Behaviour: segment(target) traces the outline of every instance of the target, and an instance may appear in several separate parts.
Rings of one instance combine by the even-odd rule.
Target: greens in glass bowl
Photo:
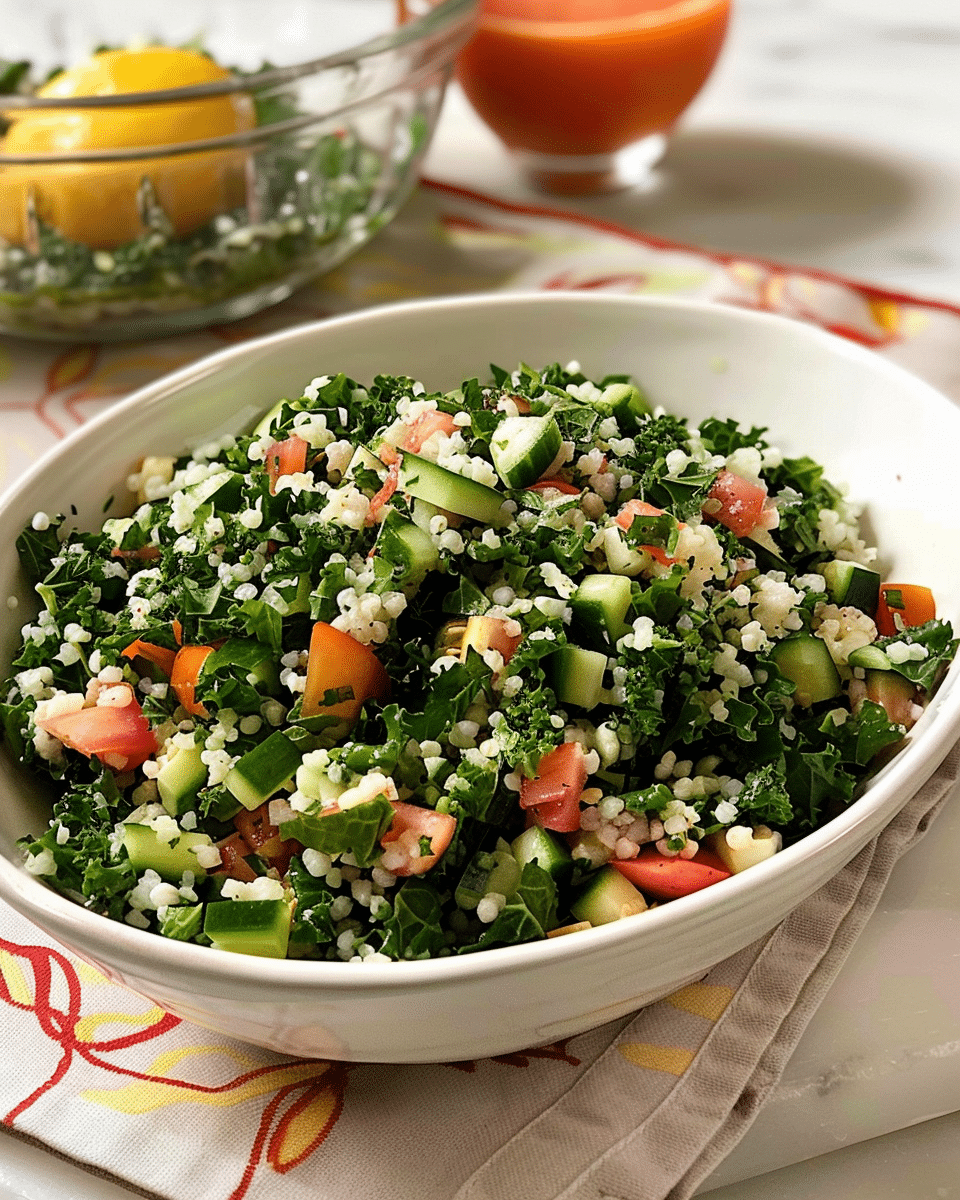
[[[66,31],[56,54],[38,42],[35,25],[10,31],[0,77],[0,332],[51,339],[146,337],[247,316],[290,295],[296,288],[340,262],[393,218],[410,191],[434,128],[455,52],[469,32],[475,0],[428,0],[399,6],[386,0],[283,0],[265,15],[236,0],[198,29],[198,17],[175,4],[158,15],[137,1],[103,19],[97,5],[64,15]]]

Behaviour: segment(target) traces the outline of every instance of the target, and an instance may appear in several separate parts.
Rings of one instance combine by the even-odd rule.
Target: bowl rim
[[[360,994],[413,991],[423,985],[473,981],[514,969],[523,970],[591,957],[598,951],[615,952],[626,943],[656,940],[662,928],[707,917],[734,920],[742,898],[768,885],[769,876],[801,871],[805,861],[849,833],[851,840],[877,807],[888,809],[886,825],[936,771],[960,736],[960,657],[952,663],[931,704],[915,727],[923,737],[908,737],[906,746],[870,780],[866,790],[844,812],[767,860],[714,886],[643,913],[643,922],[621,920],[566,936],[433,959],[376,963],[259,958],[167,939],[91,912],[57,892],[4,855],[0,855],[0,898],[66,945],[96,958],[100,944],[113,944],[106,960],[143,964],[168,960],[198,981],[242,987],[272,987]],[[146,404],[161,404],[186,386],[246,358],[281,352],[286,344],[325,335],[328,330],[376,323],[406,314],[429,317],[432,312],[496,307],[585,306],[673,311],[771,330],[816,344],[903,384],[952,412],[958,407],[942,392],[903,367],[872,350],[818,327],[786,316],[699,299],[576,292],[530,291],[474,293],[386,304],[290,327],[218,350],[145,385],[102,412],[53,447],[0,494],[0,524],[6,508],[50,470],[50,464],[113,423],[135,415]]]
[[[286,66],[233,75],[226,79],[159,90],[69,98],[42,98],[14,93],[3,97],[3,109],[8,110],[60,110],[124,108],[133,105],[178,103],[188,100],[241,92],[250,92],[294,81],[308,75],[338,67],[351,67],[367,59],[449,31],[473,15],[479,0],[439,0],[435,7],[385,33],[379,34],[345,50]],[[20,158],[0,157],[0,161],[19,162]]]

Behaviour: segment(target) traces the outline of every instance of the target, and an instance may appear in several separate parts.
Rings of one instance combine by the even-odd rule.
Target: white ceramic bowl
[[[711,413],[769,427],[772,440],[789,454],[810,453],[866,507],[869,534],[880,546],[887,575],[931,585],[945,616],[960,624],[960,519],[955,501],[956,449],[960,442],[960,410],[927,385],[868,351],[796,322],[718,306],[612,296],[536,295],[467,297],[384,308],[284,332],[228,349],[151,385],[85,427],[38,465],[0,504],[0,590],[30,603],[19,578],[13,539],[35,512],[78,508],[81,520],[96,525],[106,496],[120,490],[131,464],[144,453],[172,453],[244,424],[282,395],[297,395],[313,376],[342,370],[365,382],[379,371],[420,377],[429,388],[450,388],[489,365],[579,360],[587,373],[632,372],[665,408],[698,421]],[[171,941],[93,915],[53,892],[18,866],[15,838],[43,827],[43,791],[5,756],[0,763],[0,895],[63,945],[175,1014],[200,1025],[287,1053],[359,1061],[445,1061],[502,1053],[575,1034],[642,1006],[703,974],[710,966],[761,936],[852,858],[932,773],[960,733],[960,673],[956,664],[904,749],[842,816],[770,860],[718,885],[643,915],[571,936],[448,959],[375,965],[264,960]],[[20,620],[4,629],[0,662],[8,664]]]

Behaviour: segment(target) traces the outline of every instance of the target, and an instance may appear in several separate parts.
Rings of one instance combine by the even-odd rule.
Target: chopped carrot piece
[[[903,628],[922,625],[936,617],[936,604],[931,590],[924,586],[912,584],[885,583],[880,586],[879,602],[875,620],[878,631],[882,636],[896,636]]]
[[[190,714],[203,717],[209,715],[205,707],[195,699],[195,690],[200,672],[206,659],[213,652],[214,647],[207,645],[187,645],[180,648],[175,657],[170,677],[170,684],[174,690],[182,707]]]
[[[177,653],[175,650],[137,639],[121,651],[122,656],[130,658],[140,657],[156,665],[170,678]]]
[[[303,716],[330,715],[352,724],[356,721],[364,701],[371,697],[384,698],[390,693],[390,679],[385,669],[371,649],[344,632],[324,622],[315,622],[311,638],[301,712]],[[326,693],[342,691],[349,688],[353,697],[327,705],[324,701]]]

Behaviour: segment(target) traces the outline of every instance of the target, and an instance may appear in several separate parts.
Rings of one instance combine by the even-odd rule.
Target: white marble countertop
[[[496,139],[481,126],[456,87],[450,91],[426,168],[429,175],[507,198],[580,210],[660,237],[835,271],[899,290],[960,303],[960,0],[735,0],[735,16],[721,63],[674,139],[655,189],[574,202],[547,198],[526,188]],[[778,1088],[745,1138],[702,1189],[713,1200],[757,1200],[774,1194],[786,1200],[943,1200],[960,1196],[960,933],[960,888],[952,848],[960,844],[960,796],[926,839],[899,864],[880,906],[799,1045]],[[0,1163],[0,1200],[119,1200],[132,1194],[53,1159],[34,1147],[6,1139]]]
[[[583,200],[547,198],[526,186],[495,137],[480,124],[457,88],[451,91],[426,167],[432,176],[511,199],[577,210],[667,239],[828,270],[909,293],[960,303],[960,2],[948,0],[735,0],[733,24],[718,69],[681,124],[652,190]],[[746,1137],[701,1189],[712,1200],[754,1200],[773,1195],[788,1200],[945,1200],[960,1196],[960,945],[960,896],[950,847],[960,844],[959,794],[926,840],[898,865],[881,904],[793,1055],[781,1082]]]

